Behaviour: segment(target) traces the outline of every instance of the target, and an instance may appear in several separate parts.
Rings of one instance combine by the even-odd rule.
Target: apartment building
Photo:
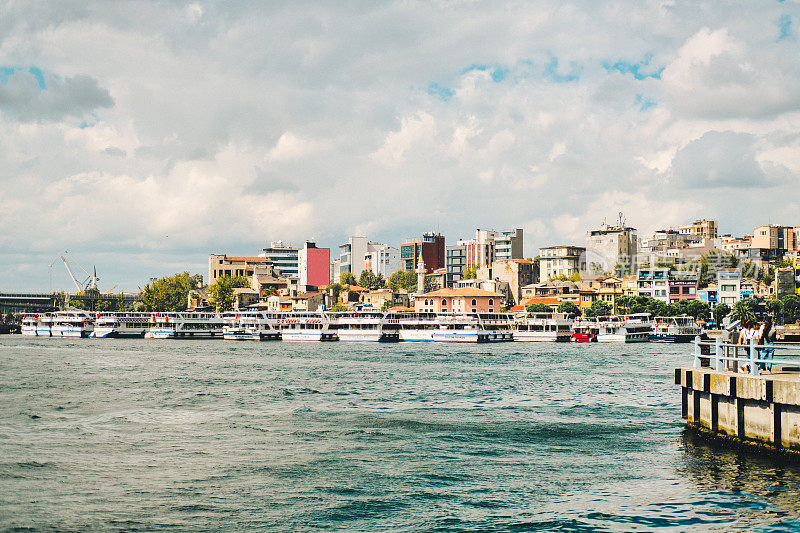
[[[585,248],[577,246],[551,246],[549,247],[540,248],[539,255],[539,263],[540,279],[546,281],[561,276],[569,276],[586,270]]]

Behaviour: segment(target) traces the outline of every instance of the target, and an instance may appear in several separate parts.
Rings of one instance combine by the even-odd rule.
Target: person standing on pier
[[[776,331],[773,326],[771,317],[767,317],[765,321],[762,324],[758,332],[758,344],[765,346],[774,346]],[[763,350],[760,359],[767,359],[772,360],[774,357],[774,348],[764,348],[759,350]],[[771,363],[760,363],[759,368],[771,371],[772,365]]]

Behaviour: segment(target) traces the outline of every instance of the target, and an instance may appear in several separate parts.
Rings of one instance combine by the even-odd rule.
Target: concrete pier
[[[785,454],[800,460],[800,376],[797,371],[777,371],[764,375],[752,375],[727,371],[719,371],[709,368],[677,368],[675,372],[675,384],[682,386],[682,417],[687,420],[687,426],[697,429],[706,436],[717,438],[728,442]]]

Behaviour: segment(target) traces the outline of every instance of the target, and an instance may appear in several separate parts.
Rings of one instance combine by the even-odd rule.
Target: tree
[[[477,265],[472,265],[474,266],[464,268],[461,273],[461,279],[476,279],[477,275],[477,271],[478,269]]]
[[[587,317],[592,317],[603,316],[611,314],[612,308],[610,304],[601,300],[594,301],[589,309],[587,309],[585,313]]]
[[[789,324],[793,323],[800,318],[800,296],[790,294],[783,297],[781,300],[783,311],[782,311],[784,323]]]
[[[333,298],[338,298],[342,290],[343,290],[343,286],[339,283],[333,283],[327,286],[330,293]]]
[[[557,311],[560,313],[564,313],[570,315],[574,317],[578,316],[582,313],[580,309],[574,302],[563,302],[558,306]]]
[[[746,298],[734,303],[731,316],[734,320],[740,320],[742,324],[755,322],[756,318],[755,313],[756,301],[751,298]]]
[[[147,284],[141,294],[140,300],[144,305],[146,311],[154,312],[181,311],[187,308],[188,292],[202,285],[202,276],[198,274],[193,276],[186,272],[158,279],[151,284]]]
[[[337,303],[332,306],[330,310],[332,312],[344,312],[350,310],[347,306],[337,302]]]
[[[525,306],[525,310],[530,313],[548,313],[552,312],[551,307],[546,304],[542,303],[536,303]]]
[[[766,303],[766,307],[771,316],[775,319],[776,322],[781,321],[782,317],[783,305],[781,300],[770,300]]]
[[[209,303],[215,306],[218,312],[223,312],[232,310],[235,302],[234,289],[249,287],[249,282],[247,278],[240,276],[229,277],[228,275],[220,278],[209,288],[211,295]]]
[[[357,281],[354,275],[350,272],[344,272],[340,274],[340,284],[349,286],[353,285],[357,285]]]
[[[434,276],[426,276],[424,282],[424,292],[426,293],[431,292],[440,288]]]
[[[369,290],[373,290],[378,289],[384,286],[384,281],[381,275],[376,275],[370,270],[363,270],[360,276],[358,281],[358,285],[364,288]]]
[[[729,315],[731,310],[729,306],[724,303],[720,303],[714,308],[713,313],[714,318],[716,323],[719,325],[725,317]]]
[[[698,300],[689,300],[686,309],[686,314],[690,315],[696,319],[700,319],[707,320],[710,316],[711,312],[710,307],[707,303],[702,302]]]
[[[406,271],[398,270],[389,277],[387,284],[390,289],[394,291],[398,291],[401,289],[408,291],[410,293],[416,291],[417,278],[415,273],[411,271]]]

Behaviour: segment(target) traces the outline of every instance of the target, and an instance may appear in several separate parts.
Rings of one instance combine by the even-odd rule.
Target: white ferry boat
[[[96,315],[95,327],[91,336],[98,338],[139,337],[144,337],[150,326],[151,313],[137,312],[101,312]]]
[[[330,329],[334,331],[339,340],[344,342],[351,341],[374,342],[399,342],[399,323],[388,319],[386,313],[369,311],[337,313],[329,315],[331,319]]]
[[[23,315],[22,321],[21,334],[24,336],[37,336],[38,319],[38,315]],[[48,334],[49,337],[49,331]]]
[[[616,315],[597,318],[597,323],[598,329],[597,338],[598,342],[622,342],[626,343],[641,342],[648,342],[653,327],[648,314],[636,314],[634,315]]]
[[[295,342],[300,341],[334,341],[338,340],[336,329],[331,327],[331,320],[328,314],[321,312],[292,312],[283,314],[279,324],[281,337],[283,341]]]
[[[665,317],[657,318],[649,337],[651,342],[661,342],[684,343],[690,342],[697,336],[701,334],[701,329],[696,323],[692,316],[685,316]]]
[[[36,336],[49,337],[53,334],[51,331],[53,319],[52,314],[48,313],[43,314],[39,314],[38,317],[36,327]]]
[[[433,332],[433,341],[438,342],[478,343],[513,341],[513,316],[506,313],[471,313],[467,314],[439,315],[437,319],[439,328]]]
[[[53,314],[52,317],[51,336],[56,337],[84,338],[90,336],[94,328],[94,319],[87,313],[80,310],[73,310],[69,311],[60,311]]]
[[[279,328],[280,316],[277,314],[258,311],[241,311],[228,313],[223,316],[225,324],[223,327],[223,336],[224,340],[253,340],[257,341],[266,340],[280,340],[280,332]]]
[[[570,342],[581,343],[589,343],[598,341],[598,336],[599,326],[597,320],[590,318],[577,317],[573,323],[572,328],[572,333],[570,338]]]
[[[515,319],[513,336],[515,341],[521,341],[528,342],[532,341],[545,342],[568,342],[572,334],[572,328],[573,320],[563,313],[528,313]]]
[[[223,328],[225,324],[222,316],[216,313],[198,312],[170,312],[168,313],[154,313],[151,318],[151,326],[145,338],[164,339],[170,338],[181,339],[204,339],[223,338]]]
[[[392,312],[387,315],[387,322],[390,324],[396,324],[398,328],[399,340],[408,342],[433,341],[433,334],[439,327],[438,317],[436,313],[393,312]]]

